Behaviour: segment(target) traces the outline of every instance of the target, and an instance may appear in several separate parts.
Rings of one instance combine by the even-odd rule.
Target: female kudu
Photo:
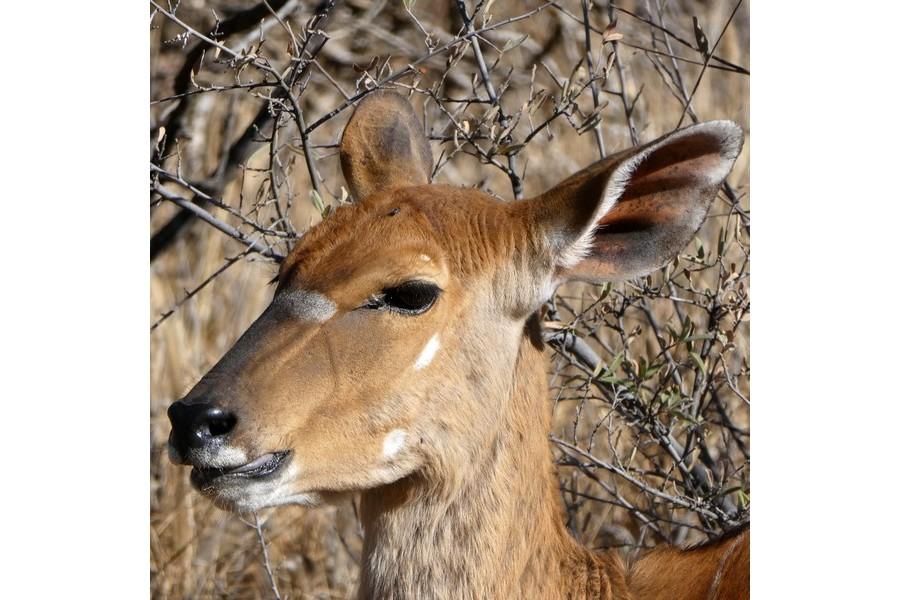
[[[409,103],[399,95],[381,92],[365,97],[345,129],[340,147],[344,175],[358,203],[342,207],[302,237],[281,266],[273,302],[224,357],[185,398],[170,406],[172,460],[192,466],[192,483],[219,506],[239,512],[292,503],[316,505],[359,491],[365,536],[359,598],[473,598],[726,599],[749,597],[749,535],[746,530],[694,550],[658,549],[628,566],[613,553],[596,555],[577,544],[565,530],[548,437],[551,414],[537,311],[560,283],[573,279],[596,282],[638,277],[665,264],[692,239],[742,146],[742,132],[731,121],[702,123],[597,162],[536,198],[504,203],[476,190],[428,184],[432,161],[429,145]]]

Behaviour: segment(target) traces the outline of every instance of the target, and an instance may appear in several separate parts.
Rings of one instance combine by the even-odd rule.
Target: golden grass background
[[[151,335],[151,592],[157,598],[271,598],[273,593],[262,563],[258,532],[240,519],[219,510],[190,490],[187,470],[169,464],[165,448],[169,428],[164,409],[184,394],[222,355],[270,300],[274,263],[251,255],[231,266],[155,328]],[[358,567],[362,536],[351,501],[341,506],[311,510],[291,506],[263,515],[270,558],[282,598],[345,598],[352,593]],[[321,63],[346,91],[354,92],[363,67],[376,55],[397,70],[424,51],[423,35],[400,3],[359,1],[340,3],[326,29],[331,37],[322,50]],[[528,35],[491,70],[500,81],[510,68],[514,74],[501,102],[512,110],[527,100],[535,55],[567,78],[584,53],[583,27],[567,14],[581,16],[581,1],[568,1],[485,35],[497,48]],[[176,150],[160,163],[200,180],[214,170],[223,148],[251,121],[261,102],[244,90],[199,94],[191,100]],[[196,221],[151,264],[151,324],[242,249],[240,243]],[[609,436],[590,450],[600,458],[616,449],[627,455],[635,443],[647,441],[614,417],[608,404],[583,392],[571,368],[557,357],[547,364],[553,374],[551,395],[557,403],[555,435],[588,448],[592,425],[572,432],[573,415],[621,436]],[[641,143],[675,128],[683,109],[665,75],[653,66],[646,52],[619,44],[618,52],[627,78],[626,97],[637,100],[633,117]],[[563,120],[551,126],[552,136],[538,135],[520,154],[526,196],[537,193],[600,157],[591,132],[580,135]],[[744,151],[728,180],[738,193],[742,210],[749,215],[749,75],[707,68],[691,103],[700,120],[728,118],[743,126],[746,136]],[[619,505],[569,496],[569,523],[584,543],[594,547],[653,545],[660,538]],[[174,78],[194,40],[177,38],[184,30],[158,13],[151,21],[151,93],[153,101],[171,95]],[[595,305],[599,290],[572,285],[559,293],[572,309],[559,309],[560,325],[594,334],[591,343],[606,361],[614,358],[606,349],[622,345],[622,337],[599,326],[610,313]],[[662,2],[666,28],[693,42],[692,16],[697,16],[712,45],[734,10],[733,2]],[[506,175],[468,155],[457,155],[435,176],[438,182],[483,187],[506,198],[512,197]],[[269,194],[265,170],[269,153],[262,143],[246,166],[223,190],[222,200],[243,210]],[[309,196],[309,177],[299,154],[285,151],[292,204],[289,217],[299,233],[321,218]],[[714,53],[749,70],[749,5],[740,5]],[[721,352],[720,368],[734,367],[737,390],[749,396],[749,370],[740,366],[748,360],[749,318],[720,326],[731,331],[730,349]],[[176,14],[202,32],[215,28],[214,10],[221,17],[249,7],[253,2],[184,0]],[[325,75],[315,70],[301,101],[310,122],[345,99]],[[457,30],[451,3],[418,1],[407,5],[425,29],[451,38]],[[616,96],[600,92],[609,103],[602,111],[601,130],[609,152],[630,146],[622,104]],[[622,321],[633,361],[660,351],[643,314],[627,310]],[[734,209],[720,194],[698,239],[707,249],[715,247],[720,229],[734,230]],[[316,149],[327,205],[338,202],[343,184],[334,147]],[[620,12],[616,29],[624,41],[650,48],[659,32],[643,22]],[[749,225],[729,238],[722,263],[746,261]],[[326,146],[335,143],[350,111],[345,111],[314,132],[313,142]],[[448,86],[460,95],[470,94],[474,65],[463,56]],[[489,7],[494,22],[528,11],[542,2],[495,2]],[[194,75],[198,81],[234,82],[234,70],[210,61]],[[736,426],[749,428],[749,405],[726,390],[724,402]],[[665,326],[675,320],[672,302],[657,297],[648,302],[656,321]],[[562,484],[588,493],[597,486],[571,469],[561,469]],[[282,27],[269,27],[264,48],[282,54],[289,41]],[[151,104],[152,145],[173,101]],[[177,211],[163,201],[151,210],[151,229],[156,230]],[[653,1],[620,3],[623,8],[652,20],[659,5]],[[665,533],[677,542],[704,539],[704,534],[685,527],[666,528]],[[285,20],[299,33],[313,12],[303,4]],[[699,65],[678,63],[689,91],[702,71]],[[591,8],[591,22],[601,30],[609,24],[605,5]],[[703,271],[694,283],[714,289],[721,275]],[[553,83],[542,69],[536,69],[535,86],[553,91]],[[690,357],[680,350],[677,359],[687,379],[693,377]],[[678,54],[702,62],[704,56],[676,44]],[[747,465],[739,470],[743,497],[749,494]],[[705,431],[713,447],[724,434],[711,425]],[[592,37],[595,51],[609,49],[595,32]],[[256,215],[263,221],[273,212],[269,203]],[[622,489],[623,497],[644,501],[636,491]],[[446,57],[437,57],[429,68],[443,70]],[[639,292],[620,283],[622,294],[631,298]],[[578,101],[590,113],[590,92]],[[436,158],[449,144],[433,142]],[[611,77],[604,87],[617,88],[618,79]],[[422,111],[422,97],[414,96],[414,104]],[[690,246],[684,253],[696,257],[697,249]],[[230,46],[242,35],[223,40]]]

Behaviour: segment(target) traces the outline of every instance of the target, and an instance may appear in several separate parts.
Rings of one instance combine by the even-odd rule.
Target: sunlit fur
[[[560,255],[583,234],[597,210],[587,192],[604,191],[614,160],[576,176],[544,196],[515,204],[501,201],[475,190],[433,185],[377,186],[394,180],[391,171],[427,160],[374,162],[369,148],[398,147],[409,155],[423,144],[405,144],[375,127],[357,127],[360,134],[386,137],[342,158],[354,189],[372,191],[355,204],[342,206],[301,238],[281,267],[273,303],[190,394],[188,400],[204,399],[236,414],[237,424],[227,443],[252,458],[282,449],[290,452],[289,465],[267,483],[215,482],[202,491],[221,506],[241,512],[287,503],[317,504],[359,492],[365,536],[359,598],[686,598],[726,598],[745,567],[743,545],[723,550],[661,551],[630,568],[614,553],[593,553],[577,544],[566,531],[547,433],[551,417],[538,312],[560,277]],[[443,290],[432,307],[419,316],[373,307],[370,300],[385,289],[413,279],[431,281]],[[671,211],[672,219],[688,223],[642,254],[646,270],[678,250],[716,189],[705,182],[697,209],[690,202],[691,189],[677,191],[686,208]],[[652,171],[638,183],[651,193],[649,207],[665,204],[669,180],[654,180]],[[391,122],[397,98],[380,107],[376,95],[365,110],[387,111],[371,123]],[[691,594],[670,595],[667,582],[677,577],[694,581]],[[689,164],[721,170],[715,160],[702,157]],[[704,128],[703,143],[717,152]],[[601,269],[615,269],[608,256]],[[406,121],[403,133],[417,129]]]

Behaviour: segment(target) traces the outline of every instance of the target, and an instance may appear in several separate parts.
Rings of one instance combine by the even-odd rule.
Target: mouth
[[[234,467],[224,468],[204,467],[194,466],[190,476],[192,484],[199,489],[203,489],[219,483],[237,483],[243,481],[250,481],[263,480],[271,477],[285,465],[290,451],[278,451],[264,454],[246,464]]]

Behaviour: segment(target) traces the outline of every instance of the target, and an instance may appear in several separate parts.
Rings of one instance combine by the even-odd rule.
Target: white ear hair
[[[718,185],[728,175],[737,156],[741,150],[743,142],[743,133],[732,121],[718,120],[704,123],[676,131],[648,145],[644,149],[625,160],[614,169],[610,175],[591,219],[579,237],[562,252],[558,260],[559,266],[564,269],[571,268],[590,255],[596,233],[604,228],[600,222],[604,216],[610,212],[624,193],[634,174],[647,157],[664,145],[671,144],[696,133],[701,128],[717,134],[722,140],[721,156],[726,159],[718,163],[717,168],[698,171],[694,174],[697,178],[702,179],[701,183]]]
[[[616,168],[611,174],[602,194],[601,199],[592,216],[591,220],[577,240],[563,251],[558,260],[560,267],[569,269],[590,255],[595,233],[603,225],[597,225],[604,216],[610,212],[624,192],[634,172],[652,149],[648,148],[631,157]]]

